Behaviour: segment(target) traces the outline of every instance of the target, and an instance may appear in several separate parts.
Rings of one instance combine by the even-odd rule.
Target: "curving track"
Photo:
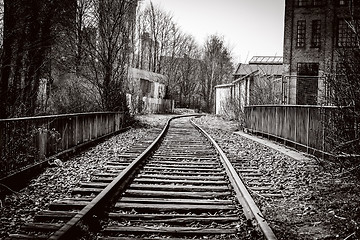
[[[108,163],[106,171],[93,175],[92,181],[84,183],[72,191],[73,197],[56,201],[49,206],[49,210],[37,214],[33,223],[29,223],[22,227],[24,232],[11,235],[11,239],[120,239],[228,239],[276,239],[266,222],[260,217],[260,213],[234,169],[219,148],[214,147],[214,141],[205,133],[200,128],[192,126],[188,118],[181,118],[172,121],[170,126],[165,126],[161,135],[153,142],[147,139],[139,143],[130,150],[118,156],[118,161]],[[255,224],[260,231],[255,231],[250,222]]]

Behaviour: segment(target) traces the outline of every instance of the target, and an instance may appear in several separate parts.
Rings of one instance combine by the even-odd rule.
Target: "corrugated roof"
[[[282,75],[283,73],[283,65],[273,64],[239,64],[239,65],[234,75],[247,75],[256,71],[259,71],[259,74],[264,75]]]
[[[254,56],[249,62],[249,64],[275,64],[282,65],[283,63],[283,57],[281,56]]]

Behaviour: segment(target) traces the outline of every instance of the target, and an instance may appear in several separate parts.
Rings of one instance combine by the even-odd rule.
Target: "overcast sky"
[[[164,10],[173,13],[174,21],[178,23],[183,31],[194,36],[199,44],[203,44],[208,36],[212,34],[218,34],[223,36],[231,49],[236,63],[249,61],[252,56],[283,56],[283,44],[284,8],[285,0],[152,0],[154,5],[159,5]],[[142,4],[148,4],[151,0],[145,0]]]

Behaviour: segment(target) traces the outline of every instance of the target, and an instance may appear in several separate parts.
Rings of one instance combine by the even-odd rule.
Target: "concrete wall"
[[[215,97],[216,115],[225,115],[232,116],[236,115],[236,112],[243,110],[245,106],[249,105],[251,96],[251,81],[253,81],[253,77],[251,73],[249,75],[236,80],[229,84],[219,85],[215,87]]]
[[[215,105],[215,114],[219,115],[223,115],[227,112],[226,111],[225,107],[227,103],[232,96],[232,91],[234,87],[234,85],[232,84],[229,84],[225,85],[215,86],[215,100],[216,98]]]

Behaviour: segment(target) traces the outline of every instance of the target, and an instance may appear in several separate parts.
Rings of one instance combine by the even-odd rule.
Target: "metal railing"
[[[124,113],[112,112],[97,112],[93,113],[68,114],[8,119],[0,119],[0,177],[6,176],[10,173],[22,168],[43,160],[48,157],[73,148],[80,145],[90,142],[118,131],[124,127],[125,117]]]
[[[335,146],[341,139],[352,138],[356,138],[356,126],[358,121],[355,116],[343,115],[338,107],[332,106],[296,105],[261,105],[257,106],[251,106],[245,107],[245,124],[247,129],[251,132],[266,135],[282,141],[287,144],[291,145],[321,157],[333,155],[331,153]],[[341,132],[337,127],[341,125]],[[338,120],[341,119],[341,124]]]

